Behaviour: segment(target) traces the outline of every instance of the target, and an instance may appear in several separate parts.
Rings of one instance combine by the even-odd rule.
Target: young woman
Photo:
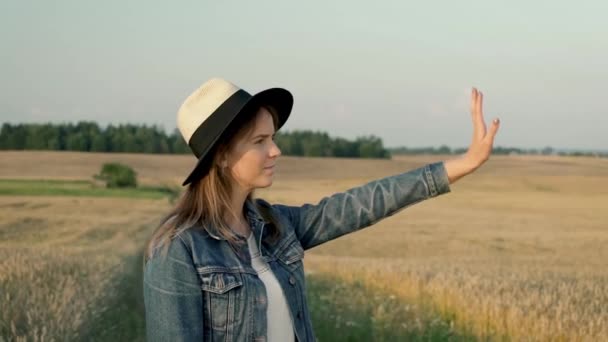
[[[307,304],[303,260],[305,250],[371,225],[415,203],[449,192],[449,184],[474,171],[488,159],[499,124],[497,118],[487,132],[482,113],[482,93],[472,89],[471,108],[474,130],[472,142],[467,152],[459,157],[429,164],[415,170],[373,181],[361,186],[323,198],[318,204],[297,206],[274,204],[251,197],[255,189],[269,187],[272,183],[276,162],[281,153],[273,139],[275,133],[286,121],[292,109],[293,98],[287,90],[279,88],[268,89],[253,96],[233,84],[222,79],[211,79],[189,96],[178,111],[178,128],[198,160],[196,166],[183,183],[188,186],[170,213],[163,219],[147,245],[144,273],[144,290],[147,339],[153,341],[314,341],[315,337]]]

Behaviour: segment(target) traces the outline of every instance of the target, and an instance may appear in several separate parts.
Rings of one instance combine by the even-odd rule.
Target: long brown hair
[[[264,108],[271,113],[276,131],[278,123],[278,117],[274,107],[266,105],[239,116],[227,129],[222,136],[212,152],[213,156],[206,174],[188,185],[168,214],[162,218],[159,225],[146,244],[144,262],[151,258],[157,248],[162,248],[164,255],[167,251],[171,240],[187,229],[201,229],[205,227],[213,234],[225,239],[235,251],[247,241],[237,240],[238,236],[228,227],[224,213],[238,220],[243,208],[232,208],[231,201],[234,179],[229,171],[219,166],[220,160],[234,145],[241,138],[249,134],[254,128],[256,119],[259,114],[259,109]],[[281,237],[281,229],[270,213],[270,208],[263,206],[257,206],[258,210],[263,217],[271,223],[268,227],[268,239],[270,243],[275,242]],[[255,204],[252,193],[245,199]]]

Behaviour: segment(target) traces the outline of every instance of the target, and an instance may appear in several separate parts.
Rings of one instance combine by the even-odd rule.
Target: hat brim
[[[248,101],[244,103],[240,110],[236,111],[233,117],[228,117],[221,123],[220,132],[215,138],[211,144],[209,144],[202,154],[194,168],[181,185],[184,186],[203,176],[209,170],[213,153],[211,153],[227,128],[239,116],[256,109],[263,105],[269,105],[276,109],[278,118],[277,131],[284,125],[290,116],[293,105],[293,97],[291,93],[285,89],[281,88],[270,88],[253,95]]]

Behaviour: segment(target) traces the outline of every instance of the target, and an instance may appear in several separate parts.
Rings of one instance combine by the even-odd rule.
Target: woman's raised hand
[[[473,122],[473,138],[465,157],[469,159],[475,169],[487,161],[491,153],[493,147],[494,139],[497,133],[500,123],[498,118],[494,118],[488,132],[483,115],[483,93],[475,88],[472,88],[470,109]]]
[[[488,160],[492,151],[494,140],[498,130],[500,122],[498,118],[494,119],[488,132],[483,115],[483,93],[472,87],[470,111],[473,123],[473,135],[471,144],[465,154],[457,158],[445,161],[445,165],[448,177],[451,183],[475,170]]]

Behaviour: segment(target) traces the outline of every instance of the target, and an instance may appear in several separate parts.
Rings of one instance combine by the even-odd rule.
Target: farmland
[[[607,159],[543,156],[495,156],[478,171],[452,185],[450,193],[416,205],[373,226],[308,250],[304,265],[312,282],[313,309],[319,340],[330,339],[331,328],[346,332],[356,327],[377,332],[363,339],[395,340],[387,331],[401,331],[401,336],[423,336],[437,340],[608,340],[608,165]],[[138,285],[141,267],[141,249],[160,218],[171,206],[164,195],[110,195],[45,192],[37,194],[23,192],[44,181],[78,189],[85,187],[104,162],[115,161],[133,166],[143,187],[177,186],[194,163],[192,157],[163,155],[4,151],[0,153],[0,205],[0,339],[85,339],[93,336],[117,340],[140,340],[143,319],[133,308],[142,308]],[[273,203],[299,204],[315,202],[326,196],[374,179],[406,171],[450,156],[413,156],[382,160],[367,160],[281,157],[273,186],[255,193]],[[340,300],[339,291],[351,293],[367,312],[348,311]],[[328,275],[339,290],[329,291]],[[429,337],[434,329],[445,335]],[[328,306],[332,311],[321,313]]]

